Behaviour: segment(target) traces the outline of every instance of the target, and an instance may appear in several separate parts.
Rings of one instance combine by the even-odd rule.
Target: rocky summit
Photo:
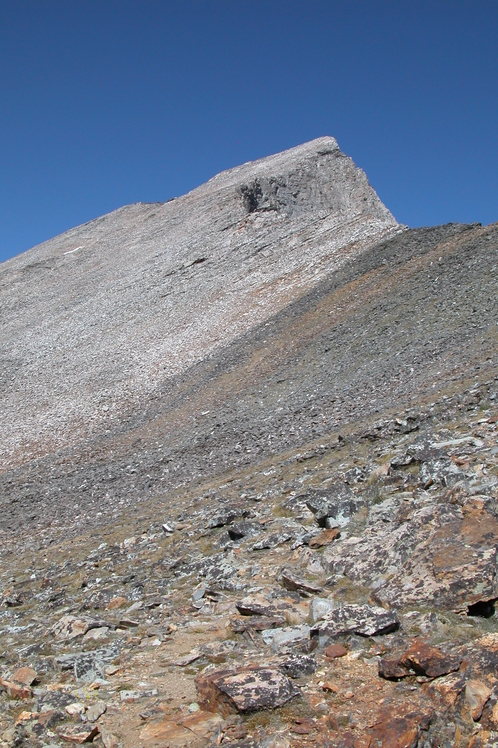
[[[0,351],[0,748],[45,748],[89,742],[107,748],[207,747],[274,748],[481,747],[498,745],[498,332],[498,226],[452,224],[412,230],[397,223],[360,171],[331,138],[321,139],[223,173],[190,193],[164,203],[132,205],[74,229],[0,265],[1,344]]]

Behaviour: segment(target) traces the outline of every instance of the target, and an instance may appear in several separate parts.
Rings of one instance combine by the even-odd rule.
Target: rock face
[[[42,748],[89,742],[109,748],[239,746],[243,748],[375,748],[379,746],[485,746],[498,744],[498,558],[498,293],[498,227],[452,225],[410,230],[397,226],[358,171],[329,138],[221,175],[189,195],[162,206],[131,206],[58,238],[0,267],[2,315],[2,442],[6,456],[0,467],[0,748]]]
[[[19,465],[25,461],[115,427],[134,403],[143,406],[164,380],[178,374],[257,325],[303,293],[349,257],[400,228],[369,185],[365,175],[339,149],[334,138],[322,138],[287,152],[224,172],[187,195],[163,204],[133,204],[68,232],[0,265],[0,301],[2,309],[2,357],[0,364],[3,422],[0,448],[3,465]]]

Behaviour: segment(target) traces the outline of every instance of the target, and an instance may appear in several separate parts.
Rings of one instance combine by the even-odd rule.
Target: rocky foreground
[[[12,537],[2,548],[1,718],[3,744],[38,746],[90,741],[106,746],[304,745],[343,746],[492,745],[498,738],[498,628],[495,615],[498,512],[497,380],[492,378],[422,408],[377,421],[364,430],[346,432],[248,468],[231,472],[192,491],[185,489],[124,514],[117,523],[91,527],[88,533],[41,547],[40,538]]]
[[[498,226],[450,226],[412,230],[401,228],[384,212],[389,231],[338,258],[318,280],[260,318],[192,364],[143,386],[137,373],[137,401],[123,405],[120,387],[110,387],[90,421],[58,413],[55,439],[43,442],[43,407],[26,420],[31,388],[21,410],[22,429],[33,429],[30,449],[16,438],[12,422],[6,431],[4,464],[0,476],[0,746],[51,747],[88,742],[108,748],[236,746],[275,748],[314,745],[341,748],[498,745],[498,558],[498,341],[497,312]],[[248,215],[266,212],[272,193],[261,178],[261,194],[236,193]],[[287,232],[293,219],[278,204],[274,208]],[[155,356],[143,346],[139,368],[150,366]],[[286,159],[279,156],[270,169],[285,173]],[[11,390],[4,414],[14,417]],[[12,370],[6,362],[4,385],[8,390]],[[255,184],[246,165],[242,184]],[[316,196],[313,171],[306,194]],[[45,406],[55,414],[58,393]],[[106,368],[96,354],[93,372]]]

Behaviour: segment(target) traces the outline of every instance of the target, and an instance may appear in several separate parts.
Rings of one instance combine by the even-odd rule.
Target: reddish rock
[[[82,744],[86,742],[91,742],[99,733],[99,728],[96,726],[86,726],[82,724],[76,725],[68,725],[60,729],[58,732],[59,737],[64,741],[78,744]]]
[[[385,657],[380,659],[378,665],[378,672],[381,677],[391,680],[397,680],[405,677],[411,673],[402,665],[399,658],[393,658]]]
[[[266,667],[250,667],[232,671],[227,669],[202,673],[195,679],[198,695],[198,702],[202,709],[213,712],[217,711],[224,715],[236,712],[249,712],[280,707],[291,699],[300,694],[299,689],[284,675],[279,670]]]
[[[477,680],[470,680],[466,683],[465,690],[465,700],[470,709],[473,721],[479,721],[481,717],[484,707],[490,697],[492,692],[490,688],[482,682]]]
[[[324,530],[317,535],[310,541],[309,546],[311,548],[318,548],[327,545],[332,542],[336,539],[340,537],[340,531],[336,528],[332,528],[327,530]]]
[[[459,656],[446,654],[435,648],[419,640],[415,640],[404,654],[398,658],[383,657],[379,662],[378,671],[380,676],[387,679],[400,679],[413,674],[422,675],[432,678],[439,677],[458,670],[462,661]]]
[[[37,674],[35,670],[29,667],[22,667],[15,671],[11,679],[16,682],[27,686],[31,686],[35,681],[37,677]]]
[[[405,712],[398,708],[393,714],[393,710],[386,710],[379,716],[380,718],[373,727],[371,736],[373,745],[378,745],[384,748],[415,748],[419,745],[419,741],[422,732],[427,731],[431,723],[433,717],[433,713],[428,711],[416,710],[411,711],[408,707]]]
[[[345,647],[339,644],[332,644],[325,648],[324,653],[326,658],[331,659],[339,658],[345,656],[348,651]]]
[[[17,683],[0,678],[0,690],[6,691],[9,697],[13,699],[24,700],[32,698],[32,692],[30,687]]]
[[[307,735],[314,731],[314,724],[310,720],[300,719],[296,719],[291,727],[291,731],[296,734]]]
[[[417,674],[435,678],[458,670],[460,666],[461,661],[458,656],[445,654],[438,649],[427,644],[419,640],[415,640],[410,647],[401,658],[400,662],[403,667],[410,668]]]

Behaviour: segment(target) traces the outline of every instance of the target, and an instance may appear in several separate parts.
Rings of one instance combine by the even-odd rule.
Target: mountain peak
[[[261,323],[301,295],[347,259],[401,228],[373,191],[362,171],[340,151],[334,138],[326,137],[224,172],[184,196],[165,203],[130,205],[67,232],[0,265],[0,300],[5,313],[4,337],[15,356],[9,356],[5,369],[23,373],[7,387],[2,445],[4,464],[16,464],[25,460],[27,443],[36,454],[58,448],[122,418],[130,402],[150,395],[159,385]],[[112,408],[101,410],[110,398]]]

